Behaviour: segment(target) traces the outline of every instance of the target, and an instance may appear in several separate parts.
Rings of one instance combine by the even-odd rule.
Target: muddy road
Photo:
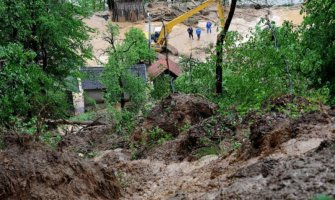
[[[193,26],[194,28],[199,27],[202,29],[201,39],[189,40],[187,32],[187,26],[184,24],[179,24],[175,26],[169,36],[169,43],[177,49],[178,49],[179,55],[184,55],[188,57],[192,54],[192,58],[204,61],[208,55],[208,51],[205,49],[211,49],[216,42],[217,35],[219,30],[217,25],[219,21],[217,17],[215,6],[207,8],[208,14],[206,17],[212,19],[215,23],[211,34],[207,34],[205,26],[206,20],[200,18]],[[276,6],[269,8],[265,8],[257,10],[253,8],[237,8],[229,30],[238,32],[244,36],[250,35],[250,30],[254,29],[257,23],[268,14],[270,20],[274,21],[280,26],[285,20],[290,21],[297,26],[302,22],[303,17],[300,13],[300,6],[298,5],[287,7],[286,6],[280,7]],[[104,63],[107,62],[107,55],[103,52],[108,48],[109,44],[103,39],[106,35],[106,26],[109,22],[98,16],[102,13],[97,13],[85,21],[89,27],[96,29],[96,33],[92,34],[92,38],[91,43],[93,47],[93,53],[96,58]],[[120,28],[120,34],[119,41],[123,40],[126,32],[132,27],[136,27],[148,33],[148,25],[143,21],[139,21],[134,23],[128,22],[115,22]],[[92,60],[87,62],[88,66],[102,65],[96,60]],[[162,27],[162,22],[152,22],[152,31],[156,27]],[[180,57],[176,56],[171,56],[174,61],[178,61]],[[161,9],[165,9],[163,5]]]

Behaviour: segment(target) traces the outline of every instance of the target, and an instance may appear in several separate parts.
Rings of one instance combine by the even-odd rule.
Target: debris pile
[[[0,152],[0,180],[0,199],[49,199],[60,200],[67,199],[71,200],[84,199],[97,199],[101,200],[114,199],[118,199],[121,194],[120,187],[112,169],[103,167],[97,163],[79,161],[72,153],[68,152],[53,151],[46,147],[38,143],[33,141],[31,137],[27,137],[14,135],[6,135],[5,142],[7,147],[4,151]]]

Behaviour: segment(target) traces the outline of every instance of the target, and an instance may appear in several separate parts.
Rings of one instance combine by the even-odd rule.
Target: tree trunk
[[[223,46],[225,38],[227,33],[234,14],[237,1],[238,0],[232,0],[231,5],[231,6],[227,19],[225,23],[224,29],[220,32],[217,39],[216,48],[216,53],[217,57],[216,64],[216,93],[218,94],[222,94],[223,90],[222,83],[222,75],[223,55]]]

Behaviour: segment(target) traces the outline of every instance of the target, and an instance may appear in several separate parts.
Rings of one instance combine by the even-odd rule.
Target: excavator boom
[[[221,5],[220,0],[207,0],[198,6],[179,16],[166,24],[165,23],[165,27],[162,27],[159,36],[157,40],[157,44],[161,46],[163,46],[165,43],[165,37],[171,32],[173,27],[178,24],[184,21],[195,14],[204,9],[213,3],[217,3],[217,9],[220,20],[220,24],[223,28],[224,24],[224,13],[223,8]]]

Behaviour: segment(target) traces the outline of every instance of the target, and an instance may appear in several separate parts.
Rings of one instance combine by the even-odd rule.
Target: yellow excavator
[[[179,16],[171,21],[167,23],[160,29],[160,33],[156,32],[153,34],[152,39],[156,42],[152,46],[156,51],[161,52],[166,49],[165,48],[166,44],[166,39],[167,35],[171,32],[174,26],[184,21],[195,14],[209,6],[215,3],[216,3],[217,7],[217,10],[220,21],[220,25],[223,27],[225,22],[224,21],[224,11],[223,7],[220,2],[220,0],[207,0],[198,6]],[[168,50],[172,51],[176,51],[176,50],[172,48],[174,47],[168,46]]]

